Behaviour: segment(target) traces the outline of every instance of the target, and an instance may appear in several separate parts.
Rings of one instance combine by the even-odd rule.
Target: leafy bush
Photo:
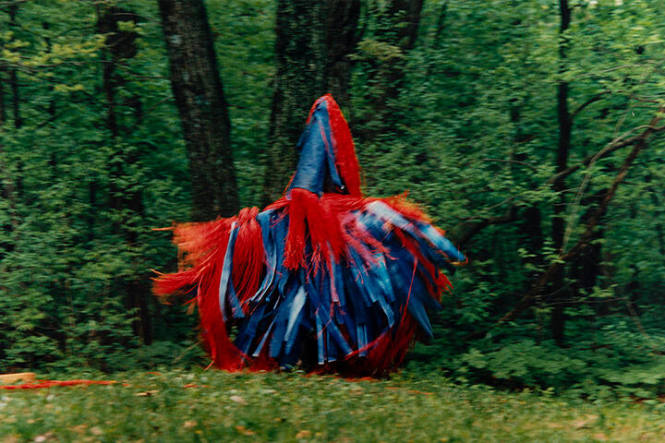
[[[538,341],[534,338],[524,336],[517,338],[515,333],[506,333],[503,338],[474,340],[461,349],[449,340],[452,331],[439,327],[437,334],[448,335],[449,339],[437,339],[433,344],[417,346],[408,365],[409,370],[415,372],[430,371],[434,368],[442,370],[455,380],[464,384],[484,383],[500,387],[519,390],[526,388],[546,390],[551,388],[555,392],[592,398],[598,398],[631,396],[642,398],[654,398],[665,393],[665,335],[647,334],[637,331],[619,318],[614,321],[606,318],[594,333],[581,335],[578,341],[571,341],[569,346],[561,347],[551,340]]]

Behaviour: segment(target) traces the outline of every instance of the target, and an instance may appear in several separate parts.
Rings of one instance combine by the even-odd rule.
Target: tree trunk
[[[191,179],[193,208],[192,214],[193,220],[209,220],[219,215],[230,216],[238,210],[238,195],[230,141],[230,119],[214,51],[213,40],[203,0],[158,0],[169,60],[171,85],[179,112],[188,154]]]
[[[116,99],[117,88],[123,85],[126,80],[115,70],[120,60],[134,57],[138,53],[135,41],[139,34],[129,31],[121,31],[118,26],[119,21],[138,21],[138,16],[132,12],[111,6],[99,14],[98,31],[106,36],[103,65],[103,88],[106,100],[106,126],[114,143],[119,139],[121,129],[116,113],[118,106]],[[137,152],[127,153],[118,148],[114,153],[108,166],[110,178],[109,185],[109,206],[116,214],[113,224],[113,232],[123,237],[129,250],[135,250],[138,246],[137,220],[144,216],[144,206],[140,187],[127,172],[127,167],[136,164],[140,158]],[[146,297],[149,296],[150,291],[146,283],[147,277],[138,263],[134,263],[134,274],[132,278],[119,283],[126,295],[126,304],[129,309],[136,309],[138,316],[132,323],[134,334],[142,338],[144,344],[152,344],[152,329],[151,318]],[[89,189],[92,204],[94,200],[94,182]],[[119,187],[118,183],[127,183],[128,186]]]
[[[350,109],[350,86],[352,62],[349,56],[354,51],[361,36],[358,26],[361,8],[361,0],[327,0],[326,43],[326,64],[324,71],[326,91],[331,93],[340,106],[345,110]]]
[[[571,260],[570,265],[569,275],[572,282],[570,294],[573,297],[582,297],[592,291],[601,272],[602,250],[601,244],[598,240],[602,239],[604,234],[604,229],[600,227],[594,231],[587,247],[580,251],[578,255]],[[579,220],[582,225],[586,225],[595,212],[604,195],[605,195],[608,189],[603,188],[593,194],[581,202],[587,208]]]
[[[348,105],[351,62],[349,56],[355,48],[359,36],[357,32],[360,7],[360,0],[338,0],[296,1],[279,0],[277,9],[275,54],[277,67],[270,123],[270,148],[267,153],[262,202],[266,204],[280,197],[295,167],[297,157],[295,147],[311,105],[316,98],[326,92],[331,92],[343,107]]]
[[[567,168],[569,152],[571,147],[572,119],[568,107],[568,82],[560,81],[557,86],[557,116],[559,128],[559,134],[556,163],[556,172],[560,173]],[[562,344],[565,332],[565,304],[559,301],[566,298],[565,279],[565,268],[561,266],[557,270],[550,287],[551,298],[554,302],[551,321],[551,330],[553,337],[557,343]],[[553,246],[559,255],[563,252],[565,229],[564,215],[566,210],[565,178],[555,180],[552,187],[554,191],[558,193],[557,201],[554,205],[554,214],[552,220],[552,236]],[[566,69],[566,64],[568,39],[565,34],[570,25],[571,15],[571,10],[568,4],[568,0],[559,0],[560,16],[559,41],[558,47],[560,67],[558,72],[563,73]]]
[[[382,60],[370,59],[366,61],[368,65],[367,92],[366,102],[370,104],[370,109],[365,115],[360,117],[357,126],[358,139],[361,143],[375,138],[380,135],[399,134],[399,124],[404,118],[404,110],[396,102],[403,87],[406,72],[407,54],[415,45],[417,39],[421,15],[423,0],[388,0],[377,16],[378,25],[374,38],[380,42],[392,46],[396,51],[396,55]]]

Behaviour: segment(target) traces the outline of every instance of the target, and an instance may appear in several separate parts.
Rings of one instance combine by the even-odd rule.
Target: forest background
[[[107,371],[207,364],[198,344],[196,319],[178,299],[165,306],[151,295],[152,270],[175,271],[177,255],[167,232],[153,230],[186,220],[206,220],[277,199],[287,182],[297,156],[294,147],[312,101],[321,94],[332,91],[349,120],[364,173],[366,194],[382,196],[408,191],[471,259],[453,278],[454,292],[445,295],[433,343],[418,346],[409,357],[406,370],[442,372],[458,382],[486,383],[509,388],[540,387],[592,396],[630,395],[649,398],[665,392],[665,120],[665,18],[660,0],[293,0],[96,0],[0,0],[0,372],[27,369],[62,371],[85,367]]]

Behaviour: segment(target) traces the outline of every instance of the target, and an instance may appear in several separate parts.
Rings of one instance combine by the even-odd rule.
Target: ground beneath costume
[[[385,199],[366,197],[361,194],[359,167],[348,125],[332,96],[326,94],[314,103],[298,145],[300,156],[297,170],[283,197],[260,212],[257,208],[244,208],[237,216],[201,223],[187,223],[174,226],[174,242],[183,254],[181,272],[159,276],[155,283],[155,293],[164,295],[184,290],[193,290],[200,317],[202,336],[215,366],[227,370],[256,370],[303,366],[308,370],[335,371],[360,375],[384,373],[398,367],[415,336],[432,337],[432,330],[427,311],[441,309],[438,300],[451,283],[440,270],[449,269],[466,259],[421,210],[400,196]]]

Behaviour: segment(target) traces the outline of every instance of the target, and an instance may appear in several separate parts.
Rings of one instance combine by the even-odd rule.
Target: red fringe
[[[279,365],[275,359],[269,357],[268,353],[269,351],[269,346],[265,346],[257,358],[252,359],[248,367],[249,370],[254,372],[263,371],[270,371],[279,369]]]
[[[370,367],[378,368],[380,372],[387,372],[399,366],[402,362],[415,337],[416,325],[411,317],[404,317],[401,321],[394,334],[390,332],[382,336],[382,340],[373,348],[368,352],[366,364]]]
[[[305,189],[293,188],[291,192],[291,198],[288,211],[289,217],[289,230],[286,239],[284,265],[287,269],[295,269],[306,266],[304,253],[307,242],[307,233],[313,250],[311,261],[315,270],[323,263],[330,265],[330,259],[338,261],[345,248],[345,244],[340,227],[339,213],[335,210],[339,208],[329,204],[327,200],[321,199],[315,194]]]
[[[245,313],[247,313],[245,302],[256,293],[263,279],[263,273],[265,258],[265,254],[263,245],[261,228],[259,224],[256,220],[258,213],[258,207],[242,209],[238,216],[238,224],[239,226],[233,256],[233,260],[232,277],[234,286]]]
[[[224,256],[228,243],[228,234],[219,246],[218,250],[205,261],[202,265],[206,267],[206,271],[201,273],[198,282],[197,303],[200,315],[201,333],[207,348],[215,365],[221,369],[232,370],[237,370],[241,369],[243,361],[242,353],[236,348],[228,336],[227,329],[221,314],[219,299],[219,282],[223,266]]]
[[[178,224],[173,227],[174,235],[173,242],[181,253],[181,263],[183,266],[188,264],[195,265],[200,263],[205,260],[208,256],[213,255],[218,252],[218,247],[221,243],[226,244],[231,224],[236,217],[224,219],[220,218],[213,221],[197,223],[190,223]],[[222,251],[221,255],[223,260],[224,251]]]
[[[355,151],[354,144],[348,124],[341,110],[333,98],[329,93],[322,97],[325,101],[326,99],[329,116],[335,154],[336,164],[341,177],[346,186],[350,196],[361,197],[360,168]]]
[[[442,291],[449,288],[450,282],[445,276],[442,278],[440,277],[444,274],[440,274],[436,266],[423,255],[418,245],[401,230],[397,229],[394,232],[404,247],[417,259],[420,264],[424,267],[425,271],[418,271],[423,278],[422,279],[426,286],[429,294],[438,301],[441,301]],[[430,278],[434,281],[434,285],[430,282]]]
[[[174,226],[174,242],[183,253],[180,260],[181,266],[191,265],[191,268],[177,273],[162,275],[155,279],[154,292],[158,295],[173,293],[187,287],[197,287],[196,300],[200,315],[201,335],[215,365],[220,368],[230,370],[239,370],[243,363],[242,353],[234,346],[229,337],[221,314],[218,295],[220,278],[231,225],[238,218],[229,218],[201,223],[187,223]]]
[[[410,219],[414,219],[428,224],[432,224],[431,218],[416,204],[407,200],[408,193],[406,191],[405,193],[385,198],[376,199],[386,204],[394,210],[398,212],[405,217]]]
[[[288,211],[289,219],[289,228],[286,240],[283,265],[288,269],[296,269],[305,266],[304,254],[306,243],[306,206],[318,198],[312,192],[297,188],[291,189],[291,198]]]
[[[169,295],[177,292],[183,288],[194,285],[196,281],[196,270],[190,270],[172,274],[162,274],[158,277],[154,279],[153,290],[154,294],[161,297]]]

